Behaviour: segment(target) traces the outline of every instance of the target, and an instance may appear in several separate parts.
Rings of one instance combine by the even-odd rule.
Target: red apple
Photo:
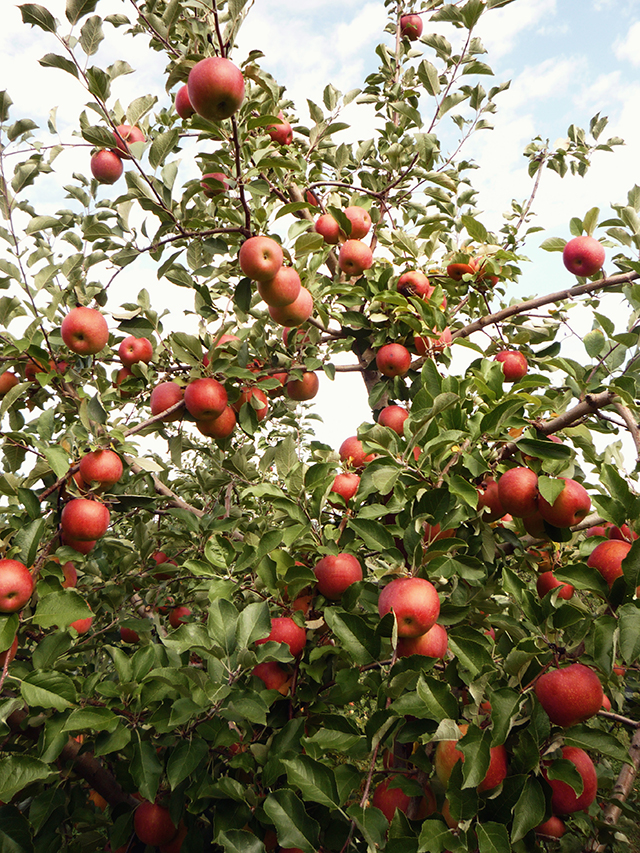
[[[189,98],[188,87],[185,83],[177,92],[175,100],[175,108],[180,118],[187,119],[194,115],[195,111]]]
[[[273,279],[282,266],[283,262],[283,252],[280,244],[271,238],[264,236],[254,236],[246,240],[241,246],[238,257],[241,270],[248,277],[256,281],[265,282]]]
[[[182,853],[183,848],[183,844],[188,832],[187,826],[182,821],[178,828],[178,831],[174,839],[167,843],[163,843],[158,847],[159,853]]]
[[[343,212],[351,224],[351,231],[350,238],[354,240],[359,240],[366,236],[370,229],[371,225],[371,218],[369,213],[364,208],[357,206],[348,206]]]
[[[434,353],[441,352],[452,343],[452,335],[450,329],[447,327],[440,332],[434,327],[433,331],[435,335],[433,338],[420,336],[414,336],[414,344],[416,351],[419,355],[431,355]]]
[[[292,677],[278,662],[271,661],[259,664],[252,670],[252,674],[262,680],[265,685],[266,689],[275,690],[286,696],[290,689]]]
[[[261,297],[268,305],[278,307],[289,305],[298,297],[301,289],[301,283],[300,276],[294,268],[281,266],[272,279],[258,282],[258,291]]]
[[[347,553],[340,553],[336,555],[328,555],[319,560],[314,569],[317,580],[317,588],[320,593],[331,600],[339,600],[350,585],[363,579],[363,573],[360,563],[354,555]]]
[[[83,541],[71,538],[71,537],[62,535],[61,540],[64,545],[72,548],[79,553],[84,555],[89,554],[97,542],[94,540]]]
[[[125,627],[120,627],[119,631],[121,640],[124,642],[134,644],[139,642],[140,638],[137,632],[132,629]]]
[[[156,846],[169,843],[177,834],[177,828],[172,821],[168,810],[158,804],[143,800],[136,809],[134,815],[134,829],[137,836],[144,844]]]
[[[250,388],[247,387],[241,390],[240,398],[232,405],[236,412],[240,412],[240,410],[245,403],[249,404],[255,411],[258,422],[261,421],[267,416],[269,407],[268,399],[264,392],[259,389],[254,387]]]
[[[20,381],[16,375],[10,371],[4,371],[0,376],[0,397],[4,396],[9,390],[19,384]]]
[[[293,131],[290,123],[285,118],[281,110],[278,114],[278,123],[267,125],[266,130],[272,141],[284,146],[290,145],[293,139]]]
[[[86,454],[81,458],[79,466],[79,472],[84,482],[90,485],[96,484],[102,487],[107,487],[113,485],[121,478],[123,471],[123,464],[118,454],[109,449],[101,449]]]
[[[160,414],[183,400],[184,392],[181,386],[175,382],[164,382],[157,385],[151,393],[150,402],[151,413],[155,416]],[[162,420],[167,421],[179,420],[182,414],[181,408],[179,408]]]
[[[371,802],[374,807],[380,809],[391,824],[397,808],[413,820],[422,820],[436,810],[436,799],[430,787],[425,783],[423,787],[424,795],[418,798],[414,798],[405,793],[400,787],[393,787],[400,777],[396,775],[390,777],[381,783],[374,789]]]
[[[122,124],[117,127],[114,136],[117,146],[120,152],[120,156],[125,159],[130,159],[131,155],[129,145],[132,144],[145,141],[145,136],[139,127]]]
[[[321,235],[326,243],[334,245],[339,242],[341,232],[339,225],[335,218],[329,214],[322,214],[316,219],[314,226],[314,230]]]
[[[534,690],[537,697],[552,723],[564,727],[568,727],[584,721],[595,715],[601,707],[603,699],[603,690],[599,678],[593,670],[579,662],[562,668],[546,672],[539,676],[535,683]]]
[[[344,502],[347,503],[355,496],[360,482],[359,474],[343,472],[335,476],[329,495],[336,494],[343,498]],[[331,500],[331,496],[329,496],[329,502],[336,507],[340,504]]]
[[[446,786],[455,763],[460,760],[464,762],[465,758],[461,750],[457,749],[457,741],[439,741],[436,748],[434,761],[436,773],[442,784]],[[478,793],[491,790],[503,782],[507,774],[507,754],[504,745],[490,748],[490,764],[484,779],[477,787]],[[469,728],[465,723],[459,726],[464,736]]]
[[[558,599],[568,600],[572,598],[574,594],[574,587],[570,584],[558,580],[555,576],[552,571],[547,571],[539,575],[536,582],[536,587],[539,597],[543,598],[552,590],[559,588]]]
[[[565,823],[558,817],[553,814],[550,818],[535,828],[535,833],[541,835],[554,838],[559,838],[563,836],[565,832]]]
[[[491,522],[503,517],[505,515],[505,511],[500,500],[498,485],[493,478],[488,478],[483,482],[478,490],[478,510],[485,521]],[[490,512],[481,512],[487,507]]]
[[[203,190],[204,195],[208,198],[214,198],[227,192],[229,188],[226,175],[218,172],[212,172],[203,174],[200,184]]]
[[[271,629],[269,634],[262,639],[256,641],[256,645],[260,645],[269,641],[273,641],[287,644],[293,656],[296,657],[302,652],[306,643],[306,633],[305,629],[301,627],[290,617],[273,617],[271,620]]]
[[[215,439],[220,440],[227,438],[233,433],[237,421],[234,409],[228,404],[221,414],[216,418],[210,420],[200,421],[196,421],[196,426],[201,434]]]
[[[422,35],[423,27],[423,22],[421,16],[416,14],[410,14],[406,15],[402,15],[400,19],[400,32],[402,37],[412,41],[417,40]]]
[[[212,378],[206,377],[191,381],[185,389],[184,396],[185,406],[190,414],[198,421],[217,419],[223,412],[228,402],[227,392],[219,382]]]
[[[241,70],[229,60],[221,57],[209,57],[198,62],[192,69],[188,78],[188,94],[193,109],[201,116],[210,121],[218,121],[231,117],[240,107],[244,99],[244,79]]]
[[[401,436],[404,434],[404,424],[409,416],[408,411],[402,407],[397,405],[389,405],[382,409],[378,419],[378,423],[391,429]]]
[[[94,617],[92,615],[87,617],[76,620],[70,623],[69,627],[74,628],[78,634],[83,635],[87,633],[90,629],[93,622]]]
[[[496,355],[494,360],[502,364],[505,381],[510,382],[518,382],[528,373],[528,362],[524,355],[518,351],[503,350]]]
[[[620,540],[608,540],[599,544],[591,553],[587,562],[588,566],[596,568],[600,572],[610,588],[617,578],[623,575],[622,562],[629,552],[632,545],[628,542]]]
[[[399,277],[397,284],[397,291],[406,296],[412,295],[423,298],[428,299],[435,288],[431,286],[428,278],[424,273],[415,270],[406,272]]]
[[[605,260],[605,250],[599,241],[590,236],[582,235],[568,241],[563,250],[563,262],[568,271],[580,277],[591,277],[601,270]]]
[[[408,350],[403,345],[395,343],[391,343],[385,345],[379,349],[376,358],[376,364],[378,369],[383,375],[388,377],[403,376],[408,372],[411,364],[411,356]]]
[[[91,171],[94,177],[99,183],[106,184],[113,184],[122,176],[124,168],[121,158],[115,151],[108,149],[103,149],[93,154],[90,161],[90,165]]]
[[[0,559],[0,613],[12,613],[22,609],[30,599],[34,589],[34,580],[29,570],[22,562],[11,559]]]
[[[269,313],[273,320],[281,325],[291,327],[300,325],[308,320],[313,313],[313,298],[311,294],[305,287],[301,287],[298,297],[291,303],[287,305],[278,307],[274,306],[269,306]]]
[[[184,606],[177,606],[172,609],[169,618],[169,623],[174,629],[187,622],[188,622],[188,618],[192,613],[191,608]]]
[[[67,561],[61,568],[63,574],[64,580],[61,585],[64,588],[69,588],[76,587],[78,578],[77,571],[74,565],[71,561]]]
[[[547,502],[540,493],[538,497],[538,511],[544,520],[556,527],[563,528],[574,526],[584,519],[591,509],[591,500],[586,490],[580,483],[568,478],[561,478],[564,482],[564,487],[552,505]]]
[[[421,655],[434,658],[444,658],[448,647],[448,635],[446,629],[442,626],[436,623],[426,633],[414,638],[403,638],[398,640],[397,649],[397,653],[399,657],[407,657],[413,655]]]
[[[110,514],[108,508],[101,502],[84,498],[75,498],[65,504],[61,516],[61,527],[65,537],[83,542],[94,541],[103,536],[107,531],[110,521]]]
[[[137,338],[133,336],[128,336],[119,344],[118,354],[122,363],[126,367],[130,367],[136,363],[142,362],[146,363],[150,362],[153,355],[153,347],[150,341],[146,337]]]
[[[61,326],[61,332],[62,338],[67,347],[74,352],[81,355],[91,355],[100,352],[108,342],[109,334],[107,323],[103,315],[95,309],[79,306],[70,311],[65,317]]]
[[[342,461],[352,465],[356,469],[362,468],[375,457],[373,454],[365,454],[361,441],[355,436],[351,436],[343,441],[339,449],[339,456]]]
[[[342,246],[340,250],[338,262],[340,268],[346,275],[351,276],[361,275],[364,271],[370,269],[373,264],[373,255],[369,246],[359,240],[349,239]]]
[[[440,603],[436,589],[428,580],[417,577],[405,577],[392,580],[382,591],[379,598],[378,611],[381,618],[393,610],[397,621],[398,629],[398,636],[412,638],[426,633],[436,623],[440,610]]]
[[[452,528],[441,530],[441,527],[439,523],[432,525],[428,523],[424,523],[423,528],[424,532],[423,539],[426,545],[430,545],[431,543],[455,536],[456,530]]]
[[[593,762],[587,753],[579,747],[563,746],[562,751],[562,758],[572,762],[576,767],[583,781],[582,794],[577,794],[570,785],[560,780],[547,780],[552,789],[551,805],[554,812],[561,814],[567,814],[588,809],[595,799],[597,791],[597,775]],[[546,771],[543,767],[543,775],[547,778]]]
[[[319,378],[315,372],[305,372],[301,379],[291,379],[286,382],[286,395],[291,399],[295,401],[307,401],[314,398],[317,394],[319,389]]]
[[[538,497],[538,478],[534,471],[525,467],[518,467],[507,470],[498,480],[498,491],[499,499],[505,511],[514,517],[523,518],[534,515],[537,511]]]

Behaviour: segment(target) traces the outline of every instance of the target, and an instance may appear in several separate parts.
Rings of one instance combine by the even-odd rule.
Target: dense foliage
[[[133,0],[126,12],[100,17],[100,0],[68,0],[63,22],[37,3],[21,5],[23,21],[49,34],[52,48],[40,64],[75,77],[88,96],[74,137],[59,143],[53,114],[47,129],[12,113],[10,92],[0,95],[2,208],[0,403],[2,454],[0,532],[3,558],[29,566],[37,586],[19,610],[0,601],[0,650],[18,641],[16,658],[6,655],[1,680],[0,851],[143,850],[149,802],[168,809],[171,824],[159,836],[161,851],[363,850],[525,852],[556,844],[566,851],[619,844],[635,810],[626,801],[637,767],[635,669],[640,649],[640,544],[631,545],[640,499],[635,469],[625,471],[621,440],[640,448],[637,422],[640,188],[603,219],[596,207],[570,223],[571,236],[598,234],[610,249],[611,274],[574,279],[557,256],[567,290],[514,303],[508,288],[521,274],[527,237],[559,252],[567,242],[531,224],[536,186],[544,170],[584,174],[596,151],[610,151],[621,140],[601,138],[607,119],[595,116],[587,133],[573,125],[557,150],[536,139],[526,150],[533,189],[493,234],[480,219],[464,142],[488,127],[505,84],[483,85],[493,75],[477,32],[478,21],[511,0],[385,0],[390,19],[377,49],[378,69],[348,95],[326,86],[322,104],[308,103],[308,121],[260,64],[261,54],[237,55],[235,37],[251,4],[243,0]],[[125,59],[100,67],[100,42],[113,30],[148,35],[149,48],[166,56],[166,88],[173,98],[203,57],[229,58],[243,73],[244,101],[227,119],[185,118],[144,92],[125,108],[110,95],[113,80],[134,70]],[[321,370],[340,387],[341,372],[361,372],[373,414],[358,432],[367,463],[314,440],[312,409],[289,383]],[[285,333],[238,262],[239,247],[257,234],[274,239],[313,297],[313,316]],[[530,523],[483,507],[489,482],[518,467],[537,474],[536,502],[554,505],[568,477],[586,486],[594,512],[579,524]],[[397,606],[380,616],[380,591],[406,575],[430,581],[437,591],[449,651],[433,657],[408,652]],[[552,722],[533,686],[539,675],[578,661],[596,673],[612,708],[566,725]],[[563,747],[586,749],[596,765],[599,795],[586,811],[571,812],[560,842],[534,831],[552,815],[551,780],[561,780],[580,796],[583,781]],[[367,210],[373,263],[357,276],[344,273],[339,248],[312,227],[319,214],[331,214],[345,238],[354,236],[346,208]],[[193,416],[182,400],[182,389],[201,378],[216,379],[237,411],[237,426],[227,438],[210,438],[212,417]],[[165,332],[151,294],[135,282],[148,269],[175,292],[175,307],[197,317],[199,333]],[[100,310],[109,323],[109,343],[81,351],[61,324],[78,305]],[[76,165],[55,212],[43,213],[38,188],[65,146],[76,146]],[[356,579],[343,590],[317,589],[319,560],[340,553],[356,559]],[[582,355],[566,354],[559,336],[574,304],[587,305],[594,319]],[[95,486],[78,474],[81,458],[108,448],[125,464],[122,476]],[[91,547],[83,513],[75,535],[62,536],[79,499],[110,510],[109,528]],[[374,105],[379,130],[372,139],[350,142],[342,108],[353,103]],[[614,524],[629,554],[610,582],[589,556],[607,541]],[[460,737],[459,723],[467,726],[450,778],[434,772],[437,745]],[[511,383],[495,355],[514,349],[525,355],[528,371]],[[622,333],[599,304],[604,292],[617,294],[630,320]],[[536,591],[539,568],[576,588],[573,597]],[[131,336],[152,342],[150,357],[129,364],[120,343]],[[412,356],[408,371],[383,364],[377,353],[396,343]],[[400,275],[413,269],[428,275],[428,293],[397,287]],[[331,491],[339,472],[358,474],[356,493],[347,499]],[[496,747],[506,761],[506,778],[482,785]],[[401,16],[413,13],[425,23],[421,39],[401,35]],[[90,178],[91,154],[117,151],[102,158],[115,172]],[[377,423],[390,404],[409,411],[398,427]],[[263,639],[282,625],[302,648]],[[126,279],[130,300],[116,306],[109,289]],[[150,409],[150,391],[169,381],[175,386]],[[450,23],[452,41],[428,31],[432,21]],[[194,139],[205,186],[190,170]],[[465,347],[471,366],[457,370],[455,354]],[[292,122],[292,136],[275,134],[280,122]],[[123,125],[141,129],[140,140],[126,136]]]

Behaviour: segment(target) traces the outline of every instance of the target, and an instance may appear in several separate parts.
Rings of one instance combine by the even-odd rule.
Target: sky
[[[587,178],[558,178],[548,171],[543,178],[535,208],[545,232],[535,236],[526,249],[532,261],[508,296],[538,295],[571,286],[574,281],[564,268],[558,254],[541,251],[538,246],[548,235],[569,238],[569,220],[597,205],[605,219],[611,203],[624,202],[628,190],[640,179],[640,0],[516,0],[514,4],[488,14],[478,33],[489,53],[484,58],[494,70],[496,78],[481,81],[487,85],[511,79],[511,89],[498,97],[494,131],[484,131],[472,139],[464,151],[480,165],[472,179],[479,190],[480,220],[497,231],[513,197],[523,201],[532,189],[522,151],[535,135],[554,142],[565,137],[569,123],[585,127],[596,112],[609,116],[609,124],[602,136],[622,136],[627,144],[613,154],[599,153]],[[387,18],[382,0],[254,0],[240,35],[236,58],[239,62],[252,49],[262,50],[262,65],[286,88],[301,121],[308,122],[307,97],[320,103],[323,88],[329,81],[343,92],[361,86],[364,75],[376,69],[375,45],[390,37],[382,33]],[[55,106],[59,136],[69,143],[87,93],[63,71],[40,68],[37,60],[47,52],[61,52],[53,36],[22,24],[18,8],[6,0],[0,37],[0,89],[7,89],[14,103],[12,119],[27,115],[43,126]],[[165,103],[163,56],[149,50],[143,37],[136,38],[133,48],[123,31],[104,26],[108,35],[95,60],[104,65],[125,57],[136,73],[117,79],[113,94],[124,104],[149,91]],[[324,380],[316,405],[326,424],[318,429],[320,438],[335,447],[363,421],[370,419],[360,378],[343,374],[337,384]],[[60,189],[67,174],[90,149],[74,148],[56,160],[56,173],[41,184],[38,213],[63,207]],[[351,107],[344,113],[358,138],[371,136],[373,119],[370,110]],[[164,290],[150,270],[145,283],[155,300],[173,309],[184,291]],[[115,12],[131,14],[134,6],[127,0],[100,0],[96,11],[103,16]],[[129,299],[132,282],[137,288],[145,277],[136,269],[132,281],[121,275],[123,294],[119,301]],[[425,29],[443,33],[455,44],[460,32],[445,24],[430,25],[425,16]],[[44,0],[60,21],[64,19],[64,0]],[[185,325],[176,314],[175,329]]]

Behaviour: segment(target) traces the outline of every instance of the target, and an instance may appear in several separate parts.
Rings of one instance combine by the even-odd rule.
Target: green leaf
[[[598,357],[605,349],[607,344],[603,332],[599,329],[594,329],[583,336],[583,343],[588,355],[592,358]]]
[[[207,625],[209,633],[213,640],[229,655],[236,649],[236,626],[239,615],[234,605],[229,601],[225,599],[217,599],[212,602],[209,609],[209,615]]]
[[[150,164],[154,169],[163,163],[168,154],[174,149],[178,141],[180,134],[177,129],[173,129],[157,135],[149,151],[149,160]]]
[[[523,789],[513,809],[513,823],[511,831],[511,839],[512,843],[519,841],[531,830],[543,822],[546,812],[546,801],[544,793],[540,784],[534,776],[527,776]]]
[[[265,853],[264,843],[258,839],[254,833],[250,831],[237,829],[228,829],[230,830],[220,832],[215,839],[217,845],[221,845],[226,853]]]
[[[346,810],[347,814],[355,823],[368,845],[368,849],[372,851],[384,848],[386,836],[389,829],[389,824],[384,814],[378,809],[371,806],[364,808],[358,804],[353,804]]]
[[[42,518],[38,518],[19,529],[14,538],[14,543],[20,550],[18,559],[26,565],[30,566],[34,563],[38,548],[45,532],[45,520]]]
[[[62,731],[80,731],[84,730],[103,731],[113,731],[118,725],[119,719],[112,711],[107,708],[95,707],[86,707],[72,711],[65,724]]]
[[[556,500],[565,487],[564,481],[557,478],[553,478],[542,475],[538,478],[538,488],[541,495],[552,507]]]
[[[419,841],[418,853],[442,853],[446,850],[451,848],[453,836],[451,831],[442,820],[436,819],[428,819],[422,822]]]
[[[152,802],[155,800],[162,772],[162,767],[155,749],[152,743],[148,741],[140,741],[133,745],[133,756],[128,766],[135,785],[142,797]]]
[[[366,620],[355,614],[347,613],[337,608],[325,608],[324,616],[328,626],[342,644],[344,648],[357,664],[366,665],[377,659],[380,651],[380,640]]]
[[[67,0],[65,13],[68,20],[74,26],[81,18],[95,10],[98,0]]]
[[[5,651],[11,646],[15,638],[19,625],[19,618],[17,613],[12,614],[4,614],[0,615],[0,651]]]
[[[55,446],[45,447],[44,454],[55,475],[59,478],[64,476],[68,471],[70,466],[68,454],[62,447]]]
[[[553,237],[547,239],[541,243],[540,248],[552,252],[562,252],[567,242],[565,239]]]
[[[262,639],[268,635],[271,629],[271,621],[268,604],[265,602],[255,602],[248,605],[240,614],[237,621],[236,635],[237,647],[240,649],[246,648],[253,642],[258,639]]]
[[[208,755],[208,746],[205,740],[195,737],[189,740],[180,741],[170,754],[167,764],[167,779],[172,790],[193,773]]]
[[[89,56],[95,54],[99,48],[100,44],[104,38],[104,34],[102,28],[102,21],[100,17],[96,15],[88,19],[82,27],[79,42],[84,52]]]
[[[44,781],[58,775],[58,769],[53,770],[44,762],[26,755],[9,755],[8,757],[0,759],[0,799],[5,802],[9,802],[15,795],[34,782]],[[1,809],[0,814],[0,832],[10,837],[3,819],[6,809]]]
[[[46,673],[35,672],[30,674],[20,685],[21,694],[27,705],[46,709],[51,708],[61,711],[70,707],[76,700],[75,688],[71,679],[61,673],[54,672]]]
[[[456,700],[447,684],[429,676],[420,676],[417,686],[417,692],[418,696],[425,706],[425,715],[439,722],[445,719],[456,719],[458,715],[458,708]]]
[[[72,61],[65,57],[54,53],[48,53],[39,60],[39,64],[44,67],[54,67],[63,70],[77,78],[79,75],[76,65]]]
[[[620,633],[620,652],[623,658],[628,665],[633,665],[640,655],[640,607],[635,603],[629,603],[623,605],[618,612],[618,617]]]
[[[477,836],[479,848],[479,853],[511,853],[511,847],[509,840],[507,828],[504,825],[489,821],[477,825]]]
[[[33,853],[34,849],[31,830],[28,819],[14,806],[6,805],[0,809],[0,852],[5,853]],[[33,813],[30,808],[31,821],[33,821]]]
[[[56,21],[52,14],[44,7],[37,4],[24,4],[18,7],[22,17],[23,23],[30,24],[38,27],[46,31],[56,33]]]
[[[462,223],[471,237],[478,242],[486,244],[489,240],[487,230],[484,225],[468,214],[466,214],[461,216]]]
[[[264,811],[276,827],[279,845],[284,848],[298,847],[306,853],[317,853],[319,837],[319,824],[307,814],[303,804],[293,791],[286,789],[280,789],[271,792],[266,798],[263,805]]]
[[[332,769],[306,755],[301,755],[292,760],[282,760],[282,764],[286,770],[289,784],[299,789],[304,799],[319,803],[331,809],[340,806],[335,776]]]
[[[564,732],[564,741],[566,745],[578,747],[587,750],[594,750],[617,761],[626,762],[631,762],[627,749],[619,739],[608,732],[590,728],[586,725],[582,724],[571,727]]]
[[[354,531],[363,541],[368,549],[375,551],[382,551],[391,549],[395,547],[394,539],[384,525],[376,521],[358,518],[352,518],[348,524],[348,528]]]
[[[62,589],[44,596],[39,599],[33,619],[34,623],[46,628],[54,626],[66,627],[78,619],[83,619],[92,615],[92,611],[87,604],[85,598],[74,589]]]

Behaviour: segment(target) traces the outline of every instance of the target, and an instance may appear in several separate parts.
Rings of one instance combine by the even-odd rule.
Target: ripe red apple
[[[268,305],[278,307],[289,305],[298,297],[301,289],[301,283],[300,276],[294,268],[281,266],[272,279],[258,282],[258,291],[261,297]]]
[[[601,270],[605,260],[605,250],[599,241],[590,236],[582,235],[568,241],[563,250],[563,262],[568,271],[580,277],[591,277]]]
[[[216,418],[210,420],[200,421],[196,421],[196,427],[202,435],[219,440],[229,437],[233,432],[237,423],[236,414],[232,406],[227,405],[221,414]]]
[[[125,159],[130,159],[131,155],[129,145],[132,144],[145,141],[145,136],[139,127],[122,124],[117,127],[114,136],[117,146],[120,152],[120,156]]]
[[[363,579],[363,573],[360,563],[354,555],[345,552],[334,555],[328,555],[319,560],[314,569],[317,580],[317,588],[320,593],[331,600],[339,600],[350,585]]]
[[[600,709],[603,699],[603,688],[597,675],[591,668],[579,663],[542,673],[535,682],[534,691],[543,708],[548,715],[552,723],[564,727],[568,727],[584,721],[595,715]]]
[[[83,481],[87,484],[92,485],[96,484],[102,487],[111,486],[121,478],[123,471],[123,464],[118,454],[109,449],[101,449],[85,454],[80,461],[79,472]]]
[[[15,374],[8,370],[0,374],[0,397],[4,396],[9,390],[19,384],[19,379]]]
[[[177,92],[175,100],[175,108],[180,118],[187,119],[194,115],[195,111],[189,98],[188,87],[185,83]]]
[[[436,589],[428,580],[417,577],[404,577],[392,580],[382,591],[379,598],[378,609],[380,618],[393,610],[396,617],[398,628],[398,636],[412,638],[426,633],[436,623],[440,610],[440,603]]]
[[[104,317],[98,310],[82,306],[78,306],[72,309],[65,317],[61,326],[61,332],[62,338],[67,347],[74,352],[83,356],[99,353],[108,342],[109,334],[107,323]]]
[[[373,454],[365,454],[361,441],[355,436],[351,436],[343,441],[339,449],[339,456],[342,461],[352,465],[356,469],[362,468],[375,457]]]
[[[505,381],[510,382],[518,382],[528,373],[528,363],[526,358],[521,352],[517,351],[503,350],[496,355],[494,360],[502,364]]]
[[[578,795],[570,785],[560,780],[549,780],[544,767],[542,772],[552,789],[551,805],[554,812],[563,815],[587,809],[595,799],[597,791],[597,775],[593,762],[587,753],[579,747],[563,746],[562,751],[562,758],[572,762],[576,767],[583,781],[583,788],[582,793]]]
[[[437,802],[431,788],[425,783],[423,787],[424,795],[419,798],[414,798],[405,793],[400,787],[391,787],[400,777],[396,775],[388,778],[382,782],[374,789],[371,802],[374,807],[380,809],[391,824],[397,808],[413,820],[422,820],[436,810]]]
[[[414,344],[416,351],[419,355],[431,355],[434,353],[441,352],[452,343],[452,335],[450,329],[447,327],[440,332],[434,327],[433,331],[436,336],[432,338],[420,336],[414,336]]]
[[[119,345],[118,354],[122,364],[126,367],[130,367],[136,363],[142,362],[146,363],[150,362],[153,355],[153,347],[150,341],[146,337],[137,338],[132,335],[124,339]]]
[[[314,230],[322,236],[325,242],[331,245],[336,245],[339,241],[341,232],[337,220],[329,214],[322,214],[316,219],[314,226]]]
[[[274,306],[269,306],[269,313],[273,320],[281,325],[289,327],[298,326],[307,321],[313,313],[313,298],[311,294],[305,287],[301,287],[298,297],[291,303],[287,305],[278,307]]]
[[[343,498],[344,502],[348,503],[356,494],[360,481],[359,474],[343,472],[336,475],[330,491],[329,502],[336,507],[341,505],[331,500],[331,494],[336,494]]]
[[[108,508],[101,502],[84,498],[75,498],[65,504],[61,516],[61,527],[66,539],[77,540],[83,542],[94,541],[106,534],[110,521],[110,514]]]
[[[265,637],[256,641],[256,645],[260,645],[269,641],[273,641],[287,644],[293,656],[296,657],[302,652],[306,643],[306,633],[305,629],[301,627],[290,617],[273,617],[271,620],[271,629],[269,634]]]
[[[122,176],[124,168],[121,158],[116,152],[110,149],[103,149],[93,154],[90,161],[90,165],[91,171],[94,177],[99,183],[106,184],[113,184]]]
[[[93,615],[87,617],[76,620],[70,623],[69,627],[74,628],[78,634],[83,635],[87,633],[90,629],[94,619]]]
[[[315,372],[305,372],[301,379],[291,379],[286,382],[286,395],[291,399],[295,401],[307,401],[314,398],[317,394],[319,389],[319,378]]]
[[[191,608],[184,606],[177,606],[172,609],[169,618],[169,623],[174,629],[187,622],[188,622],[188,618],[192,613]]]
[[[204,195],[208,198],[213,198],[223,194],[228,191],[229,185],[225,174],[217,172],[204,173],[200,184],[203,190]]]
[[[409,416],[408,411],[402,407],[397,405],[389,405],[382,409],[378,419],[378,423],[391,429],[401,436],[404,434],[404,424]]]
[[[137,632],[132,629],[123,626],[119,628],[120,637],[123,642],[134,644],[139,642],[140,638]]]
[[[562,528],[574,526],[584,519],[591,509],[591,500],[586,490],[580,483],[568,478],[561,478],[564,482],[564,487],[552,505],[547,502],[540,493],[538,500],[538,511],[544,520],[557,527]]]
[[[244,99],[245,88],[243,75],[239,68],[226,58],[218,57],[209,57],[197,63],[190,72],[187,83],[189,99],[194,110],[201,116],[210,121],[218,121],[231,117],[240,107]]]
[[[518,467],[507,470],[498,480],[498,491],[499,499],[505,511],[514,517],[523,518],[534,515],[537,511],[538,497],[538,478],[534,471],[525,467]]]
[[[424,533],[423,538],[426,545],[448,538],[454,537],[456,533],[456,530],[452,528],[441,530],[441,527],[439,523],[432,525],[425,522],[423,526]]]
[[[403,345],[395,343],[391,343],[385,345],[379,349],[376,358],[376,364],[379,371],[384,375],[388,377],[403,376],[408,372],[411,364],[411,356],[408,350]]]
[[[403,638],[398,640],[397,649],[397,653],[399,657],[407,657],[413,655],[421,655],[434,658],[444,658],[448,647],[448,635],[446,629],[442,626],[436,623],[426,633],[414,638]]]
[[[624,574],[621,564],[631,548],[631,543],[620,540],[608,540],[597,545],[591,553],[587,562],[588,566],[596,568],[604,578],[610,588],[616,579]]]
[[[92,550],[96,543],[96,540],[81,541],[62,534],[61,540],[64,545],[72,548],[79,553],[86,555]]]
[[[11,559],[0,559],[0,613],[12,613],[22,609],[30,599],[34,589],[34,580],[29,570],[22,562]]]
[[[435,288],[431,286],[428,277],[420,271],[415,270],[406,272],[399,277],[397,284],[397,291],[406,296],[412,295],[423,298],[428,299]]]
[[[292,677],[278,662],[272,661],[260,663],[252,670],[252,674],[262,680],[267,690],[276,690],[286,697],[290,689]]]
[[[177,835],[177,828],[172,821],[168,810],[158,804],[143,800],[136,809],[134,815],[134,829],[137,836],[144,844],[157,846],[168,843]]]
[[[218,380],[208,377],[192,380],[185,389],[184,394],[185,406],[190,414],[197,420],[209,420],[217,418],[222,414],[228,402],[227,392]]]
[[[161,844],[158,849],[160,853],[182,853],[183,848],[183,844],[188,832],[187,826],[182,821],[178,827],[178,831],[176,835],[170,842]]]
[[[268,399],[264,392],[259,389],[254,387],[250,388],[247,387],[241,390],[240,396],[233,406],[236,412],[239,412],[242,407],[245,403],[249,404],[255,411],[258,422],[261,421],[267,416],[269,407]]]
[[[571,599],[574,594],[574,587],[570,584],[558,580],[555,576],[552,571],[547,571],[539,575],[536,582],[536,587],[539,597],[543,598],[552,590],[559,588],[558,598],[565,600]]]
[[[69,588],[76,587],[78,578],[77,571],[74,565],[71,561],[67,561],[61,568],[63,574],[64,580],[61,585],[64,588]]]
[[[411,41],[417,40],[422,35],[423,27],[423,22],[421,16],[416,14],[409,14],[407,15],[402,15],[400,19],[400,32],[402,37],[410,40]]]
[[[452,263],[447,266],[446,271],[448,276],[455,281],[461,281],[465,274],[473,275],[477,269],[471,262],[467,263],[459,262],[457,263]]]
[[[361,240],[369,232],[371,225],[371,218],[369,213],[364,208],[357,206],[348,206],[343,212],[351,224],[351,231],[350,238],[356,240]]]
[[[505,514],[505,510],[500,500],[498,485],[493,478],[489,478],[483,481],[478,491],[478,510],[485,521],[491,522],[503,517]],[[482,512],[484,508],[488,508],[489,512]]]
[[[150,406],[152,415],[158,415],[175,405],[183,400],[184,392],[181,386],[175,382],[164,382],[159,384],[153,389],[150,399]],[[180,408],[169,415],[162,419],[165,421],[171,421],[180,419],[182,412]]]
[[[18,638],[16,634],[10,647],[4,651],[0,653],[0,671],[4,668],[6,662],[7,667],[14,660],[18,647]]]
[[[465,758],[461,750],[457,749],[457,741],[439,741],[436,748],[434,761],[436,773],[442,784],[446,786],[455,763],[460,760],[464,762]],[[507,774],[507,754],[504,745],[490,748],[490,764],[484,779],[477,788],[478,792],[482,792],[491,790],[503,782]],[[469,728],[465,723],[458,726],[464,736]]]
[[[261,281],[265,282],[273,279],[282,266],[283,262],[283,252],[280,244],[271,238],[264,236],[255,236],[246,240],[241,246],[238,257],[241,270],[248,277],[256,281]]]
[[[370,269],[373,264],[373,255],[369,246],[359,240],[349,239],[341,246],[338,262],[340,268],[346,275],[351,276],[361,275],[364,271]]]
[[[266,130],[272,141],[285,146],[290,145],[293,139],[293,132],[291,124],[286,120],[281,110],[278,114],[278,123],[267,125]]]
[[[554,838],[559,838],[563,836],[565,832],[565,823],[558,817],[553,814],[550,818],[538,826],[534,830],[536,834],[542,835]]]

